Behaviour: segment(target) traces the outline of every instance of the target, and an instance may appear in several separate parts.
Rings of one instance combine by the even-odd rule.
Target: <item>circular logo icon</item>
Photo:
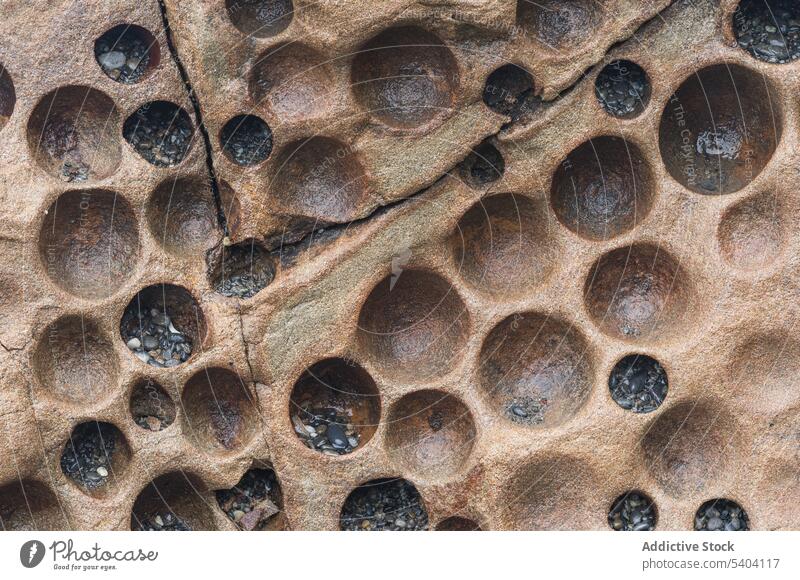
[[[41,541],[35,540],[30,540],[23,544],[20,550],[20,560],[23,566],[27,568],[33,568],[40,564],[45,555],[45,546]]]

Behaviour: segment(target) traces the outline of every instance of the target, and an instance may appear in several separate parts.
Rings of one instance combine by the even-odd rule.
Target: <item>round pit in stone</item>
[[[60,400],[80,404],[93,403],[101,399],[113,389],[117,382],[119,363],[110,339],[94,320],[80,316],[70,315],[58,319],[48,326],[41,338],[32,357],[32,366],[42,387],[48,395]]]
[[[294,14],[293,0],[226,0],[226,8],[228,16],[235,27],[245,35],[260,38],[266,38],[277,35],[286,29],[292,21]]]
[[[733,16],[733,28],[738,45],[758,60],[781,64],[796,60],[800,55],[800,5],[794,0],[741,0]]]
[[[655,186],[651,171],[640,150],[635,144],[620,137],[602,136],[585,142],[569,153],[554,173],[550,193],[552,207],[560,222],[579,236],[592,240],[607,240],[630,231],[645,219],[651,208],[655,194]]]
[[[751,272],[770,267],[780,257],[786,244],[787,233],[783,218],[785,211],[776,195],[764,193],[741,201],[724,212],[718,228],[717,235],[722,257],[731,267],[747,272]]]
[[[200,179],[188,178],[171,178],[160,183],[152,193],[147,203],[146,212],[148,227],[153,236],[168,253],[183,257],[194,257],[208,249],[218,240],[220,233],[217,224],[217,212],[212,191],[208,183]]]
[[[131,453],[124,436],[114,425],[105,422],[89,421],[78,425],[73,429],[60,457],[61,471],[83,491],[88,494],[102,496],[121,479],[131,457]]]
[[[336,81],[330,61],[315,50],[297,42],[271,48],[259,56],[250,74],[249,81],[249,93],[257,107],[264,105],[273,116],[280,119],[303,120],[314,118],[328,111],[336,100]]]
[[[589,314],[595,323],[608,335],[624,340],[651,340],[659,342],[674,338],[694,304],[695,298],[694,288],[686,272],[666,250],[650,244],[639,244],[613,250],[599,259],[590,271],[585,284],[584,299]]]
[[[331,456],[348,454],[363,447],[372,438],[380,422],[381,410],[380,395],[374,382],[368,373],[353,361],[335,358],[318,362],[305,371],[294,386],[289,403],[289,412],[292,428],[299,439],[309,448]]]
[[[670,98],[662,114],[659,132],[659,142],[662,158],[669,173],[676,181],[693,192],[704,194],[727,194],[739,191],[758,176],[770,160],[781,138],[783,119],[777,91],[769,80],[760,73],[735,64],[728,63],[706,67],[690,75]]]
[[[239,375],[228,369],[213,366],[199,371],[189,379],[184,388],[182,397],[183,419],[183,431],[201,449],[214,453],[224,453],[234,451],[248,444],[257,433],[259,425],[259,417],[253,398],[247,386]]]
[[[480,188],[499,179],[503,176],[505,169],[505,162],[503,157],[499,150],[492,144],[485,141],[473,149],[469,156],[466,158],[461,168],[462,176],[469,185],[476,188]]]
[[[694,522],[694,529],[698,531],[746,531],[750,529],[749,518],[744,509],[737,503],[731,500],[722,498],[718,498],[704,502],[697,511]]]
[[[273,259],[264,247],[253,238],[234,245],[225,246],[210,256],[209,275],[210,282],[215,291],[225,296],[246,299],[251,298],[272,282],[275,276],[275,267]]]
[[[614,366],[609,377],[609,390],[614,401],[622,408],[637,413],[648,413],[653,411],[661,405],[666,397],[668,390],[668,381],[666,372],[660,364],[654,358],[640,354],[633,354],[624,357]]]
[[[84,86],[67,86],[53,90],[42,98],[33,110],[27,125],[27,140],[31,155],[45,172],[66,182],[83,182],[91,179],[100,180],[110,176],[118,169],[121,157],[121,145],[118,134],[119,113],[114,101],[103,92]]]
[[[357,152],[347,145],[335,139],[322,136],[316,136],[291,143],[283,148],[279,156],[277,170],[271,189],[283,213],[324,223],[335,223],[348,221],[354,218],[368,191],[368,180]]]
[[[131,516],[130,529],[134,531],[172,531],[211,530],[215,529],[206,487],[198,478],[193,475],[180,471],[160,476],[145,487],[139,494],[134,504]]]
[[[450,371],[462,357],[470,327],[470,317],[465,305],[455,289],[448,281],[437,274],[425,270],[401,269],[395,274],[389,275],[376,285],[362,306],[359,317],[357,337],[362,349],[391,376],[397,380],[424,382]]]
[[[184,109],[169,101],[154,101],[145,104],[127,118],[123,126],[123,136],[137,154],[155,167],[168,167],[177,165],[183,161],[192,143],[194,130],[190,117]]]
[[[588,344],[580,331],[569,323],[554,317],[536,313],[524,313],[510,316],[498,324],[486,338],[480,354],[480,387],[495,411],[505,419],[524,426],[554,427],[570,419],[583,407],[591,392],[594,370],[593,356]]]
[[[109,30],[95,41],[94,51],[97,62],[104,74],[113,80],[125,84],[133,84],[142,80],[160,64],[160,49],[158,43],[151,33],[142,27],[130,24],[121,24]]]
[[[340,529],[348,531],[416,531],[429,529],[428,515],[420,494],[412,483],[404,479],[396,478],[392,479],[376,479],[361,485],[349,494],[342,508],[340,519]]]
[[[132,354],[142,362],[158,368],[173,367],[187,361],[193,352],[200,349],[206,334],[206,323],[201,309],[190,293],[182,287],[169,284],[156,284],[141,290],[129,303],[122,317],[120,325],[120,334]]]
[[[226,157],[237,165],[244,166],[256,165],[267,159],[272,151],[273,143],[272,132],[268,125],[259,117],[252,115],[239,115],[228,121],[223,128],[220,135],[220,142]]]
[[[595,82],[595,94],[602,108],[612,116],[625,119],[635,117],[644,111],[648,104],[651,92],[651,86],[648,76],[642,67],[632,61],[624,60],[615,60],[605,66],[598,75]]]
[[[503,193],[485,198],[474,205],[466,212],[451,235],[449,242],[454,262],[462,277],[473,287],[495,296],[513,296],[527,292],[543,283],[553,271],[556,261],[556,248],[552,238],[552,231],[545,202],[520,195]]]
[[[62,194],[49,206],[40,228],[38,247],[43,268],[52,282],[67,292],[85,299],[101,299],[109,296],[122,287],[135,269],[139,255],[138,223],[132,208],[124,196],[108,190],[72,190]]]
[[[134,422],[140,427],[147,430],[156,432],[167,428],[173,423],[176,417],[176,409],[173,400],[157,382],[150,378],[143,378],[136,383],[131,393],[129,405],[129,409]]]
[[[575,50],[592,38],[601,23],[603,15],[602,3],[591,0],[518,0],[516,17],[518,23],[526,33],[548,48],[563,53]]]
[[[65,530],[70,528],[69,522],[55,495],[47,486],[37,481],[25,479],[8,483],[0,487],[0,531],[24,531]]]
[[[403,130],[426,128],[440,122],[451,113],[459,83],[458,65],[451,51],[438,36],[415,26],[403,26],[385,30],[369,41],[358,50],[352,64],[351,82],[355,97],[360,106],[377,120],[391,128]]]
[[[0,131],[6,125],[14,110],[16,102],[16,95],[14,85],[11,76],[6,68],[0,62]]]
[[[218,490],[214,493],[219,507],[238,528],[245,531],[282,530],[286,524],[283,512],[283,500],[281,486],[274,471],[270,467],[249,469],[232,489]]]
[[[439,522],[434,529],[437,531],[482,531],[480,525],[473,520],[458,516],[451,516]]]
[[[386,446],[389,457],[406,472],[421,478],[438,478],[453,475],[465,465],[471,453],[477,433],[471,412],[464,403],[455,396],[438,390],[421,390],[405,395],[393,405],[387,421]]]
[[[611,529],[617,531],[651,531],[655,529],[657,521],[657,512],[656,507],[652,499],[643,493],[636,491],[628,491],[617,498],[613,503],[608,515],[608,524]]]
[[[515,64],[507,64],[493,71],[486,79],[483,94],[483,102],[496,113],[510,117],[512,121],[516,121],[531,114],[541,102],[534,94],[534,85],[533,78],[529,72]]]

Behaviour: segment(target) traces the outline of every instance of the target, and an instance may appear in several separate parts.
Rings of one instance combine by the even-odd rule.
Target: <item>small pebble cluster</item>
[[[133,113],[125,122],[123,128],[123,136],[139,155],[154,166],[161,167],[167,167],[179,164],[184,158],[190,146],[193,133],[192,125],[187,113],[175,104],[163,101],[158,101],[146,104]]]
[[[742,0],[733,17],[735,35],[739,46],[757,59],[771,63],[787,63],[800,57],[800,4],[794,0]]]
[[[356,531],[415,531],[428,529],[428,514],[422,503],[419,493],[413,485],[404,479],[389,479],[370,482],[357,488],[348,497],[342,509],[340,524],[341,530]]]
[[[120,25],[110,30],[98,39],[95,44],[95,56],[104,73],[113,80],[126,84],[132,84],[138,82],[144,75],[150,60],[150,47],[145,39],[133,28],[129,25]]]
[[[595,94],[602,107],[610,114],[616,117],[631,117],[643,111],[648,100],[650,90],[649,81],[645,72],[642,68],[633,62],[616,60],[610,63],[601,70],[595,82]]]
[[[647,413],[653,411],[659,407],[666,397],[668,389],[668,383],[666,371],[655,359],[644,355],[628,355],[618,362],[613,369],[609,378],[609,387],[613,400],[624,409],[639,413]]]
[[[642,494],[635,492],[628,492],[616,500],[608,516],[609,526],[616,531],[650,531],[655,528],[656,520],[656,511],[652,500]]]
[[[735,502],[727,499],[715,499],[705,502],[699,509],[695,517],[694,528],[699,531],[744,531],[749,530],[749,520],[745,510]]]
[[[263,530],[270,521],[280,512],[279,485],[274,471],[266,469],[250,469],[242,478],[235,487],[227,490],[220,490],[216,492],[216,498],[220,507],[237,526],[245,531]]]
[[[139,521],[139,528],[135,531],[191,531],[191,527],[185,522],[170,511],[154,514],[149,517]]]
[[[320,408],[308,406],[303,406],[298,414],[292,416],[292,422],[296,433],[306,446],[328,455],[342,455],[350,453],[358,447],[359,441],[359,436],[350,418],[336,409],[331,407]]]
[[[515,422],[532,425],[537,424],[541,424],[544,420],[544,416],[548,401],[546,398],[535,398],[527,396],[520,396],[511,400],[506,409],[506,416]]]
[[[268,125],[261,118],[251,115],[242,115],[230,120],[224,127],[221,133],[221,140],[222,148],[228,158],[237,164],[243,166],[255,165],[267,159],[271,152],[273,147],[272,133]]]
[[[155,367],[174,367],[188,360],[192,352],[192,342],[190,338],[175,327],[169,316],[163,311],[157,308],[138,308],[135,300],[124,315],[121,323],[122,335],[129,350],[143,362]]]
[[[71,436],[65,447],[60,460],[61,469],[66,476],[88,490],[96,490],[106,483],[111,472],[112,459],[116,448],[116,437],[115,428],[108,423],[88,422],[77,426],[73,431]]]
[[[212,283],[216,292],[225,296],[246,299],[252,297],[272,282],[275,274],[269,255],[262,247],[252,242],[244,242],[240,244],[230,246],[224,249],[221,261],[217,269],[217,276],[212,275]]]
[[[159,387],[149,379],[146,383],[134,392],[131,401],[131,412],[135,423],[144,429],[156,432],[165,429],[174,422],[176,412],[174,404],[169,396]]]

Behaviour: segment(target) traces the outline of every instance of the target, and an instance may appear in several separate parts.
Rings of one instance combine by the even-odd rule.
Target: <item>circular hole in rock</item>
[[[201,347],[206,335],[206,323],[201,309],[191,294],[182,287],[169,284],[156,284],[143,289],[130,301],[121,319],[120,332],[122,338],[133,355],[143,362],[158,368],[173,367],[187,361],[193,352]]]
[[[782,130],[782,115],[780,102],[771,95],[778,95],[770,81],[761,74],[735,64],[720,64],[704,68],[689,76],[669,100],[661,118],[659,133],[659,142],[662,158],[669,173],[679,183],[693,192],[704,194],[727,194],[740,190],[757,177],[770,160],[780,139]]]
[[[11,76],[5,67],[0,62],[0,130],[5,126],[12,114],[16,103],[16,95],[14,85]]]
[[[622,138],[609,136],[602,136],[587,141],[569,153],[556,170],[551,184],[551,204],[560,222],[579,236],[592,240],[607,240],[630,231],[644,219],[650,211],[655,193],[654,181],[649,167],[638,147]]]
[[[495,146],[488,142],[483,142],[472,150],[470,154],[466,159],[462,167],[462,174],[466,182],[471,186],[476,188],[480,188],[501,178],[505,170],[505,162],[503,156]]]
[[[22,531],[65,530],[70,527],[65,513],[61,508],[57,498],[48,487],[36,481],[28,480],[22,480],[8,483],[0,487],[0,531]]]
[[[312,118],[326,112],[332,105],[336,96],[336,80],[329,61],[317,51],[297,42],[271,49],[260,56],[253,68],[249,78],[249,89],[250,95],[257,105],[264,104],[275,117],[282,119],[300,120]]]
[[[427,530],[429,524],[427,510],[418,491],[412,483],[404,479],[396,478],[391,479],[386,478],[373,480],[359,486],[349,494],[342,508],[340,519],[340,529],[348,531],[412,531]]]
[[[601,22],[603,10],[602,4],[592,0],[517,0],[517,22],[526,32],[548,48],[561,51],[573,51],[593,37]]]
[[[132,510],[130,527],[132,531],[172,531],[211,530],[215,529],[209,502],[205,496],[207,491],[203,483],[193,475],[180,471],[160,476],[149,484],[139,493]]]
[[[47,393],[59,399],[77,403],[91,403],[100,399],[113,389],[117,382],[118,370],[118,360],[112,344],[105,332],[91,319],[74,315],[70,315],[56,320],[47,327],[32,357],[32,365],[41,384]]]
[[[217,490],[215,494],[218,505],[225,514],[240,529],[246,531],[277,530],[285,529],[286,523],[283,513],[283,498],[280,484],[273,469],[267,467],[249,469],[232,489]]]
[[[451,516],[439,522],[434,529],[437,531],[482,531],[480,525],[473,520],[467,518],[456,516]]]
[[[609,377],[609,390],[614,401],[622,408],[637,413],[648,413],[653,411],[661,405],[666,397],[668,390],[668,380],[666,371],[654,358],[640,354],[633,354],[624,357],[614,366]]]
[[[418,382],[449,372],[461,357],[467,341],[470,325],[469,314],[460,296],[448,281],[433,272],[409,269],[386,277],[375,286],[363,305],[359,314],[358,339],[363,349],[389,373],[397,379]]]
[[[176,409],[173,400],[157,382],[150,378],[144,378],[136,383],[131,394],[129,406],[131,415],[135,423],[140,427],[147,430],[156,432],[167,428],[173,423],[176,417]]]
[[[178,165],[185,157],[192,143],[194,131],[191,119],[186,111],[173,103],[165,101],[154,101],[145,104],[127,118],[123,126],[123,136],[137,154],[155,167],[166,167]]]
[[[545,281],[554,269],[556,256],[550,229],[547,225],[548,213],[544,202],[519,195],[504,193],[485,198],[474,205],[466,212],[451,235],[449,243],[453,257],[463,278],[472,286],[494,295],[506,296],[528,292]]]
[[[598,75],[595,82],[595,94],[602,108],[612,116],[622,118],[632,118],[642,113],[647,106],[651,92],[650,80],[642,67],[632,61],[624,60],[614,60],[605,66]]]
[[[259,117],[252,115],[239,115],[228,121],[223,128],[220,135],[221,146],[227,158],[240,166],[249,166],[259,164],[268,158],[272,150],[273,144],[272,132],[268,125]]]
[[[436,122],[440,122],[451,112],[459,82],[458,65],[451,51],[437,35],[414,26],[391,28],[382,32],[361,47],[353,60],[351,78],[354,93],[358,103],[376,119],[389,127],[402,130],[429,127]]]
[[[685,271],[666,250],[649,244],[638,244],[633,246],[619,248],[606,254],[597,261],[590,272],[585,285],[584,298],[587,309],[594,322],[607,334],[616,338],[630,340],[654,339],[659,340],[673,337],[694,303],[694,289]]]
[[[289,144],[281,151],[278,163],[279,170],[273,181],[272,190],[282,209],[286,213],[320,221],[324,223],[348,221],[354,217],[367,193],[368,180],[358,155],[350,146],[329,137],[316,136]]]
[[[83,491],[91,495],[102,496],[122,478],[131,456],[131,452],[124,436],[114,425],[105,422],[89,421],[78,425],[73,429],[61,455],[60,464],[62,472]]]
[[[588,344],[580,331],[565,321],[537,313],[514,314],[496,325],[486,339],[480,353],[480,385],[495,410],[506,419],[522,425],[551,427],[567,421],[582,408],[591,392],[594,366]]]
[[[258,427],[258,414],[248,388],[239,375],[225,368],[208,368],[197,372],[186,384],[182,396],[182,406],[184,410],[184,432],[190,435],[197,446],[211,452],[225,452],[235,450],[249,443],[255,435]]]
[[[611,529],[617,531],[651,531],[655,529],[657,521],[657,509],[652,499],[644,493],[637,491],[628,491],[618,497],[614,501],[608,514],[608,523]]]
[[[483,94],[483,102],[496,113],[510,117],[513,122],[527,116],[537,108],[541,101],[534,94],[534,84],[532,75],[517,64],[507,64],[493,71],[486,79]]]
[[[800,5],[794,0],[741,0],[733,16],[733,27],[738,46],[752,55],[756,59],[770,63],[786,63],[800,58]]]
[[[745,271],[754,271],[768,267],[776,261],[781,254],[786,241],[786,232],[783,220],[784,210],[775,195],[762,194],[739,202],[724,213],[720,222],[717,235],[723,259],[732,267]]]
[[[707,483],[722,473],[730,464],[735,464],[734,457],[740,433],[738,422],[723,408],[711,403],[682,402],[659,415],[650,425],[641,443],[646,463],[654,477],[666,492],[678,498],[703,489]]]
[[[475,441],[476,430],[472,414],[463,402],[453,395],[438,390],[421,390],[406,395],[394,404],[389,415],[386,437],[386,446],[390,457],[408,472],[419,477],[442,477],[455,473],[467,462]]]
[[[94,51],[97,62],[103,72],[111,79],[124,84],[133,84],[139,82],[159,65],[160,59],[160,51],[159,44],[150,32],[142,27],[130,24],[121,24],[109,30],[95,41]]]
[[[532,460],[518,470],[507,489],[508,504],[506,508],[511,527],[516,530],[577,530],[596,529],[603,525],[603,520],[597,515],[605,512],[606,507],[599,503],[598,484],[595,473],[579,460],[566,456],[557,456],[550,458]]]
[[[47,94],[34,108],[27,125],[27,138],[31,155],[45,172],[67,182],[82,182],[91,179],[103,179],[113,174],[119,166],[121,157],[121,146],[118,136],[119,112],[113,100],[102,92],[85,86],[69,86],[56,89]]]
[[[335,358],[321,361],[313,365],[303,373],[294,386],[289,403],[289,412],[293,429],[300,440],[308,447],[328,455],[344,455],[364,446],[374,434],[380,421],[381,409],[380,395],[374,381],[367,372],[353,361]]]
[[[204,180],[187,178],[177,178],[164,180],[151,194],[147,204],[146,213],[148,226],[152,235],[168,253],[184,257],[195,256],[202,253],[214,244],[219,236],[217,225],[217,212],[210,186]]]
[[[722,498],[718,498],[704,502],[697,511],[694,522],[694,529],[698,531],[747,531],[750,529],[749,518],[745,510],[737,503],[731,500]]]
[[[293,0],[226,0],[226,7],[229,18],[235,27],[244,34],[258,38],[265,38],[277,35],[288,27],[292,21],[294,15]]]
[[[209,268],[209,276],[211,284],[215,291],[225,296],[245,299],[250,298],[271,283],[275,276],[275,266],[272,258],[265,248],[253,238],[234,245],[225,246],[212,257],[212,264]]]
[[[52,282],[69,293],[87,299],[100,299],[112,295],[124,284],[135,268],[139,255],[138,223],[132,208],[124,196],[111,191],[101,190],[74,190],[63,193],[49,206],[41,225],[38,244],[40,258],[45,271]]]

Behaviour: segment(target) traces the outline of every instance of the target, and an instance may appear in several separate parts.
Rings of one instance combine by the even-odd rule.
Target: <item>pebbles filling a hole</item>
[[[161,284],[148,287],[139,292],[130,302],[123,315],[120,327],[120,333],[128,348],[138,359],[145,363],[158,368],[173,367],[187,361],[196,347],[201,343],[205,333],[205,322],[201,311],[194,299],[184,288],[167,284]]]
[[[795,0],[742,0],[733,16],[734,33],[739,46],[757,59],[770,63],[786,63],[800,58],[800,4]]]
[[[215,491],[217,503],[226,515],[241,529],[247,531],[255,531],[281,529],[281,517],[283,501],[281,489],[275,473],[271,468],[263,469],[255,468],[248,470],[234,488]]]
[[[273,143],[272,132],[268,125],[259,117],[252,115],[239,115],[228,121],[223,128],[220,137],[222,148],[228,159],[241,166],[255,165],[267,159],[272,150]]]
[[[415,531],[428,529],[428,515],[419,493],[413,484],[406,480],[399,479],[382,479],[374,480],[359,486],[348,496],[343,506],[340,517],[340,529],[350,531]]]
[[[483,94],[483,101],[489,108],[498,113],[510,117],[514,122],[526,116],[535,110],[540,103],[539,99],[533,95],[534,89],[533,78],[527,71],[515,64],[508,64],[497,69],[490,74],[485,83]]]
[[[609,526],[616,531],[651,531],[655,529],[657,517],[656,508],[653,500],[644,494],[636,491],[629,491],[618,497],[613,503],[608,515]]]
[[[212,263],[209,268],[209,275],[212,287],[221,295],[246,299],[252,297],[272,282],[275,276],[275,269],[273,261],[269,254],[261,244],[252,239],[230,246],[223,246],[220,251],[216,252],[216,256],[211,256]]]
[[[702,504],[695,516],[694,525],[694,529],[698,531],[746,531],[750,529],[748,516],[744,509],[737,503],[731,500],[722,498],[710,500]]]
[[[103,72],[111,79],[124,84],[131,84],[136,83],[143,79],[145,75],[159,64],[160,56],[159,46],[152,34],[142,27],[129,24],[121,24],[109,30],[95,41],[95,57]]]
[[[226,0],[226,7],[229,18],[235,27],[244,34],[258,38],[264,38],[276,35],[286,29],[292,21],[294,9],[292,0]]]
[[[324,454],[334,456],[348,454],[366,444],[376,431],[381,412],[380,397],[376,386],[369,374],[354,362],[341,359],[328,359],[315,364],[305,371],[293,388],[289,409],[292,426],[298,438],[308,447]]]
[[[176,415],[175,405],[171,398],[158,383],[147,377],[138,383],[133,389],[130,400],[130,411],[135,423],[142,428],[152,431],[160,431],[167,428],[174,422]]]
[[[60,465],[63,473],[80,487],[90,493],[95,493],[115,479],[119,478],[130,456],[130,452],[123,435],[116,427],[108,423],[91,421],[80,424],[73,429],[60,458]]]
[[[612,397],[617,404],[624,409],[639,413],[648,413],[653,411],[661,405],[667,395],[668,383],[666,371],[655,359],[645,355],[633,354],[625,357],[618,362],[612,370],[609,379],[609,387]]]
[[[139,155],[154,166],[167,167],[179,164],[185,157],[191,144],[194,130],[191,120],[187,112],[173,103],[165,101],[155,101],[143,105],[126,120],[123,127],[123,136]]]
[[[595,82],[595,94],[602,107],[613,116],[623,118],[630,118],[639,114],[646,108],[651,92],[650,82],[644,70],[638,64],[625,60],[615,60],[604,67],[599,74]]]
[[[503,157],[499,150],[493,145],[487,142],[483,142],[475,148],[465,160],[463,166],[464,177],[468,184],[474,187],[481,187],[487,184],[495,181],[501,178],[505,170],[505,162]]]

